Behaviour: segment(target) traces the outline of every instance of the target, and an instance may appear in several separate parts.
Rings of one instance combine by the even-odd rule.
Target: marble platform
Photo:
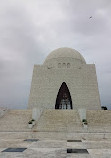
[[[66,135],[66,139],[60,138],[61,134],[63,134],[65,137],[65,134],[62,133],[56,133],[57,139],[55,139],[55,133],[50,133],[49,131],[49,137],[47,137],[47,133],[38,133],[38,139],[36,134],[36,138],[33,138],[32,137],[33,141],[26,141],[26,137],[18,138],[8,137],[8,136],[5,132],[3,139],[1,136],[0,139],[0,158],[111,158],[111,139],[109,138],[100,137],[96,138],[88,138],[82,137],[84,138],[78,137],[79,138],[71,136],[70,138],[66,133]],[[22,152],[1,152],[8,148],[25,148],[27,149]],[[67,153],[67,149],[85,149],[89,152],[87,153]],[[31,134],[29,137],[31,140],[31,136],[32,136]],[[78,140],[79,141],[74,141],[74,140]],[[34,141],[34,139],[35,139],[37,140]],[[50,136],[51,134],[51,138]]]

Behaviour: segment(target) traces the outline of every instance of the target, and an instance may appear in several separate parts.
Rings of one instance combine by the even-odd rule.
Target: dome
[[[44,63],[44,64],[48,63],[53,60],[56,60],[64,58],[68,58],[76,60],[77,58],[77,60],[83,62],[81,63],[86,63],[85,60],[81,54],[77,51],[74,49],[65,47],[63,48],[59,48],[51,52],[47,57]]]

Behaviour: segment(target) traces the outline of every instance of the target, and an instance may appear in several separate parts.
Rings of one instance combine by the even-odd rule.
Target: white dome
[[[70,58],[75,60],[76,59],[82,62],[82,63],[86,63],[85,60],[81,54],[77,51],[74,49],[65,47],[63,48],[59,48],[51,52],[47,57],[44,63],[45,64],[51,61],[51,60],[63,58]]]

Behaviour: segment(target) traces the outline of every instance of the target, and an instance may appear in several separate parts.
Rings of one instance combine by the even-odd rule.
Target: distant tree
[[[106,106],[102,106],[101,109],[104,110],[108,110]]]

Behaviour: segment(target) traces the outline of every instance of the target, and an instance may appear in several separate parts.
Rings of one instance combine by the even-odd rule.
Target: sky
[[[89,64],[95,64],[96,68],[100,97],[102,106],[108,106],[109,109],[111,109],[111,0],[0,0],[0,107],[5,107],[11,109],[26,109],[27,107],[30,90],[33,68],[34,64],[42,64],[49,53],[55,49],[62,47],[68,47],[73,48],[80,52],[84,57],[88,65]]]

